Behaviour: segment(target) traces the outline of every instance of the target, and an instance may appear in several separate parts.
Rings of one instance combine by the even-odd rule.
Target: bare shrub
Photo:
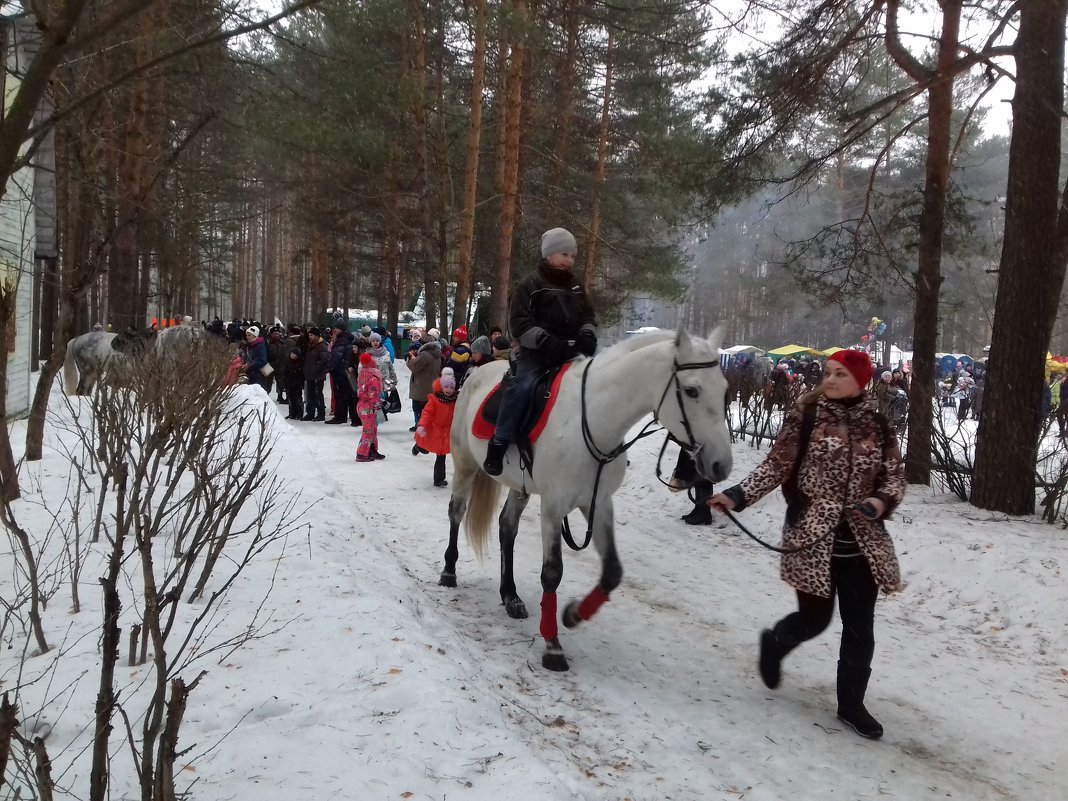
[[[50,776],[89,776],[88,787],[53,788],[98,801],[111,796],[114,771],[131,769],[143,801],[177,798],[174,766],[181,721],[190,695],[205,675],[196,664],[218,651],[230,652],[253,639],[269,635],[271,623],[261,619],[263,602],[242,629],[222,634],[218,603],[253,559],[267,548],[283,549],[287,537],[301,528],[299,501],[278,476],[273,451],[277,414],[272,404],[244,402],[252,390],[230,386],[226,380],[231,356],[226,347],[199,340],[162,354],[155,349],[113,365],[90,398],[68,400],[66,457],[71,467],[67,498],[43,501],[51,527],[59,531],[49,563],[61,582],[71,586],[74,612],[82,607],[75,587],[82,572],[101,577],[101,621],[91,629],[99,639],[95,703],[85,735],[64,744],[51,758],[65,766]],[[7,772],[23,791],[44,798],[41,782],[45,736],[28,740],[21,769]],[[126,623],[130,625],[125,644],[129,660],[149,664],[141,681],[119,687],[116,672]],[[110,744],[115,727],[125,732],[130,759],[122,759]],[[35,679],[22,680],[20,665],[13,705],[27,706],[25,696]],[[31,706],[40,715],[57,696],[38,691]]]

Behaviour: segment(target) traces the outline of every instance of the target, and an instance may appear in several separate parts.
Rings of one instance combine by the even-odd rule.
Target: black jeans
[[[325,418],[324,384],[325,378],[318,379],[308,379],[305,383],[305,414],[321,419]]]
[[[355,398],[347,374],[342,370],[341,372],[331,372],[332,387],[334,391],[334,419],[347,421],[350,412],[354,410]]]
[[[286,393],[288,398],[290,418],[299,418],[303,416],[303,396],[304,380],[302,375],[295,376],[287,376],[285,380]]]
[[[839,660],[849,665],[866,668],[870,666],[874,650],[874,612],[878,589],[866,558],[862,554],[848,557],[831,557],[831,596],[826,598],[798,591],[798,610],[779,621],[774,628],[775,638],[786,652],[823,632],[831,622],[836,594],[843,626]]]
[[[695,463],[687,449],[682,447],[673,474],[680,480],[693,485],[695,500],[698,507],[703,506],[714,493],[714,483],[698,475]]]
[[[413,399],[411,402],[416,426],[418,426],[421,415],[427,403],[424,399],[422,401]]]
[[[445,481],[446,473],[446,454],[437,454],[434,465],[434,483],[438,484]]]

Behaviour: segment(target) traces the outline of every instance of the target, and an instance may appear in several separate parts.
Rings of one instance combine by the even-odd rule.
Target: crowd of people
[[[402,413],[396,366],[399,351],[388,329],[366,325],[354,333],[340,314],[327,331],[315,325],[274,325],[265,330],[257,321],[214,321],[205,326],[206,330],[238,346],[231,370],[231,381],[258,385],[288,407],[287,420],[358,427],[362,430],[355,458],[358,463],[386,459],[379,449],[377,426],[391,415]],[[512,351],[510,339],[497,327],[469,342],[467,326],[459,326],[445,339],[437,329],[409,328],[404,333],[403,359],[410,372],[408,392],[412,413],[413,455],[435,453],[434,486],[447,487],[445,455],[449,453],[449,433],[456,394],[476,367],[496,359],[508,360]]]

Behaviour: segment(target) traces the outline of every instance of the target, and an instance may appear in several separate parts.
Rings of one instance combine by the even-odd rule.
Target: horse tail
[[[63,368],[63,378],[65,394],[69,396],[75,394],[78,382],[78,374],[73,347],[75,340],[71,339],[67,344]]]
[[[482,559],[485,553],[491,523],[496,509],[500,485],[481,470],[476,470],[471,493],[469,497],[465,519],[465,526],[468,543],[478,558]]]

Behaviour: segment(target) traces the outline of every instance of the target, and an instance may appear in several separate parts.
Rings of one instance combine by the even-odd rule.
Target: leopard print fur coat
[[[735,512],[752,504],[790,478],[801,444],[804,407],[815,402],[816,412],[807,452],[798,469],[797,486],[805,501],[783,526],[782,548],[803,550],[782,555],[781,578],[797,590],[824,597],[831,595],[830,569],[834,529],[843,521],[851,528],[880,588],[887,593],[901,590],[900,570],[893,544],[883,521],[903,499],[907,483],[897,440],[877,411],[877,401],[869,395],[852,404],[830,399],[820,393],[810,393],[788,414],[772,449],[764,460],[745,480],[725,492],[736,503]],[[887,507],[881,519],[870,521],[852,507],[870,497],[880,498]]]

